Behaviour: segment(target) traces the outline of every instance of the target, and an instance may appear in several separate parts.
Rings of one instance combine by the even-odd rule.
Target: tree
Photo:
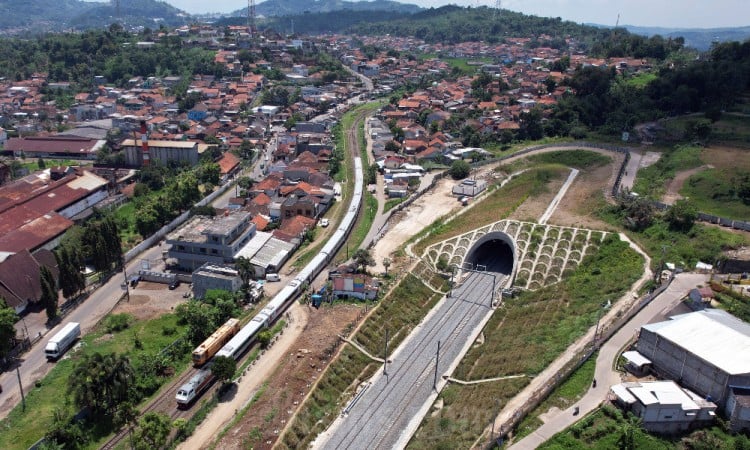
[[[392,140],[389,140],[385,145],[385,151],[390,152],[398,153],[400,151],[401,147],[398,143]]]
[[[620,206],[624,213],[624,226],[634,231],[642,231],[649,227],[652,223],[654,218],[654,208],[649,200],[626,194]]]
[[[46,165],[43,158],[41,157],[39,157],[37,161],[37,165],[39,170],[42,170],[46,168]]]
[[[124,355],[119,355],[112,353],[105,355],[97,353],[84,355],[82,359],[74,368],[68,382],[68,390],[73,396],[75,405],[81,408],[91,408],[93,416],[102,415],[112,418],[123,403],[133,401],[135,396],[134,391],[136,376],[128,358]]]
[[[243,256],[236,258],[235,262],[235,266],[243,283],[243,289],[247,289],[249,286],[249,282],[251,278],[254,273],[254,269],[249,259]]]
[[[136,450],[151,450],[164,448],[167,443],[167,439],[171,429],[171,421],[169,417],[163,413],[149,412],[144,415],[139,421],[133,436]]]
[[[698,211],[692,202],[686,199],[681,199],[669,208],[665,214],[664,218],[668,222],[671,229],[679,231],[686,232],[690,230],[698,216]]]
[[[214,327],[212,309],[210,306],[198,301],[189,301],[189,302],[178,305],[176,309],[176,314],[180,324],[184,324],[188,325],[186,335],[191,344],[198,345],[209,336]]]
[[[215,378],[225,384],[229,382],[233,377],[236,370],[236,361],[232,358],[224,356],[215,357],[211,366],[211,371]]]
[[[63,296],[67,299],[74,297],[79,292],[85,288],[86,277],[81,270],[83,263],[80,247],[76,247],[63,245],[57,248],[54,253],[58,265],[59,275],[59,283]]]
[[[54,277],[50,271],[46,266],[40,266],[40,272],[41,294],[40,303],[45,309],[49,323],[52,322],[58,315],[58,293]]]
[[[392,263],[392,262],[389,257],[388,259],[387,257],[383,259],[382,263],[385,269],[385,274],[387,277],[388,273],[388,270]]]
[[[0,296],[0,359],[5,358],[12,347],[13,341],[15,337],[16,333],[14,326],[18,318],[15,312],[12,308],[8,307],[4,299]]]
[[[471,170],[470,166],[466,161],[462,160],[455,160],[452,164],[449,170],[451,177],[457,180],[465,178],[469,175]]]
[[[363,273],[366,272],[366,266],[375,266],[375,260],[367,249],[359,249],[353,254],[353,259],[358,266],[361,266],[361,270]]]

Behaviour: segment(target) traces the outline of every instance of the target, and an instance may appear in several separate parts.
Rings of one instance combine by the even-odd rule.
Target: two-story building
[[[180,228],[171,233],[167,238],[166,243],[171,246],[168,252],[168,257],[176,259],[178,267],[183,270],[193,271],[205,263],[226,264],[233,263],[235,254],[256,234],[256,226],[251,220],[251,213],[237,211],[214,217],[195,216]]]

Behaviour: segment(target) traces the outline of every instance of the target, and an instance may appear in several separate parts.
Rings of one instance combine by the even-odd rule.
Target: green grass
[[[362,209],[353,229],[345,243],[339,251],[336,260],[342,263],[356,251],[364,241],[371,227],[377,213],[378,203],[376,198],[370,193],[366,191],[364,193]]]
[[[423,235],[428,235],[414,246],[415,253],[420,254],[430,245],[477,228],[506,218],[514,211],[530,196],[536,195],[544,191],[549,181],[556,177],[567,176],[569,170],[558,166],[533,168],[514,178],[501,188],[497,188],[498,182],[487,187],[492,190],[481,202],[481,206],[476,206],[447,223],[440,218],[424,230],[412,238],[410,242]]]
[[[645,72],[631,77],[626,80],[626,84],[638,88],[645,88],[649,83],[658,78],[657,74],[650,72]]]
[[[673,263],[685,268],[691,268],[699,261],[714,263],[726,250],[735,249],[748,244],[750,240],[743,234],[733,233],[714,226],[697,223],[686,233],[681,232],[670,229],[667,223],[657,218],[651,226],[641,232],[627,231],[628,236],[632,239],[652,257],[652,268],[658,268],[663,255],[665,261]],[[622,218],[613,212],[613,208],[606,207],[598,212],[600,218],[616,226],[621,226]]]
[[[433,408],[423,421],[420,427],[407,445],[407,449],[469,449],[485,427],[489,425],[491,420],[508,401],[528,383],[528,378],[517,378],[486,383],[478,385],[465,385],[450,384],[441,391],[438,401],[442,400],[443,404],[442,408],[438,411]],[[435,411],[435,415],[430,414]]]
[[[640,195],[655,199],[659,199],[665,193],[667,182],[675,177],[677,172],[690,169],[701,166],[703,164],[700,157],[702,148],[695,146],[677,146],[664,152],[656,163],[648,167],[639,170],[632,190]]]
[[[142,239],[141,235],[136,231],[135,224],[136,207],[133,201],[128,201],[115,210],[114,215],[115,219],[123,246],[123,251],[126,251],[139,243]]]
[[[595,363],[597,355],[596,352],[578,368],[539,405],[530,414],[526,416],[516,428],[514,434],[514,439],[519,440],[536,430],[542,423],[538,416],[547,412],[550,408],[555,407],[562,409],[566,409],[581,398],[587,391],[592,383],[595,370]]]
[[[615,448],[622,448],[619,444],[621,437],[626,430],[632,430],[633,442],[632,448],[641,450],[694,449],[741,449],[750,448],[750,441],[746,435],[735,435],[727,432],[719,426],[715,426],[672,437],[662,437],[649,434],[638,426],[634,426],[617,408],[608,405],[600,408],[564,431],[557,434],[538,448],[542,450],[585,449],[607,450]]]
[[[44,159],[45,168],[49,168],[57,166],[90,166],[92,163],[92,161],[79,160],[63,159]],[[40,170],[38,164],[38,159],[30,158],[26,158],[21,160],[21,166],[27,169],[31,172],[35,171]]]
[[[13,409],[9,416],[0,423],[0,449],[26,449],[43,436],[52,424],[53,412],[60,407],[70,411],[76,411],[66,394],[68,379],[74,368],[75,364],[83,355],[98,352],[102,354],[113,352],[128,354],[134,367],[140,364],[144,355],[153,355],[174,341],[181,334],[181,328],[177,323],[177,317],[172,314],[167,314],[159,318],[145,322],[134,323],[128,328],[110,336],[105,334],[102,326],[82,338],[80,348],[74,352],[70,351],[68,356],[57,362],[48,375],[41,380],[38,386],[26,393],[26,412],[22,411],[21,404]],[[185,353],[183,359],[177,363],[177,373],[189,364],[189,353]],[[95,448],[106,436],[106,432],[102,435],[96,435],[89,448]],[[142,344],[142,350],[135,349],[134,342],[136,334]],[[167,328],[175,328],[178,332],[168,336],[162,332]]]
[[[748,173],[737,169],[707,169],[689,177],[680,192],[682,196],[687,198],[702,212],[739,220],[748,220],[750,216],[750,205],[744,203],[737,195],[735,179]]]
[[[560,151],[536,154],[529,157],[528,159],[533,162],[547,164],[560,164],[565,166],[584,170],[612,163],[612,158],[595,152],[577,149],[576,150]]]
[[[394,198],[386,200],[383,210],[384,213],[404,202],[407,198],[405,197],[403,198]]]

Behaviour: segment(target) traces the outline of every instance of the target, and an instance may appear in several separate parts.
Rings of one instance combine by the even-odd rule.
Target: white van
[[[267,281],[272,282],[276,282],[280,281],[280,276],[276,273],[268,273],[270,274],[266,274],[265,279]]]

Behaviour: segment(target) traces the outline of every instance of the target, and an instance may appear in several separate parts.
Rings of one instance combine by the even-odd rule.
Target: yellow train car
[[[230,318],[210,336],[193,351],[192,356],[193,362],[196,367],[204,364],[214,356],[221,348],[227,342],[240,330],[240,323],[238,319],[234,318]]]

